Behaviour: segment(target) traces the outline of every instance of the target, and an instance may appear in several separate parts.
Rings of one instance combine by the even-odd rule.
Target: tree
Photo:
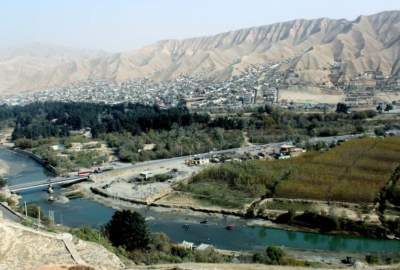
[[[391,104],[386,104],[385,111],[388,111],[393,110],[393,105]]]
[[[375,135],[378,136],[384,136],[385,134],[385,129],[383,128],[376,128],[374,131]]]
[[[338,103],[337,105],[336,112],[339,113],[348,113],[349,109],[349,107],[344,103]]]
[[[7,182],[4,178],[0,177],[0,189],[6,186]]]
[[[147,226],[143,217],[139,213],[126,210],[121,211],[116,211],[113,216],[109,223],[105,227],[105,231],[109,239],[113,244],[113,245],[118,247],[121,246],[125,247],[129,251],[137,249],[143,249],[147,247],[149,243],[149,234]]]

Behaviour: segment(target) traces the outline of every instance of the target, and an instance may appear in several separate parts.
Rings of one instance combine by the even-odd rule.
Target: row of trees
[[[119,132],[127,131],[133,134],[138,134],[152,130],[167,130],[171,129],[173,125],[185,126],[189,126],[194,123],[207,124],[209,121],[209,116],[204,114],[192,114],[184,107],[178,107],[167,109],[161,109],[156,106],[151,106],[130,103],[113,105],[85,103],[44,102],[46,103],[34,103],[24,106],[16,106],[14,107],[2,106],[0,112],[0,120],[15,118],[15,129],[13,135],[14,139],[25,137],[34,139],[53,136],[58,137],[66,136],[72,130],[79,130],[85,128],[90,128],[94,137],[102,133]]]
[[[222,128],[226,130],[249,130],[250,139],[255,142],[262,142],[262,137],[292,134],[311,136],[328,136],[335,135],[341,132],[355,132],[360,131],[365,119],[375,117],[376,111],[355,112],[346,114],[342,113],[343,109],[338,105],[338,113],[318,113],[302,114],[268,106],[261,107],[254,111],[251,116],[236,115],[219,117],[211,119],[208,114],[190,113],[186,107],[178,107],[167,109],[161,109],[156,106],[150,106],[130,103],[113,105],[84,103],[44,102],[46,103],[35,103],[24,106],[0,106],[0,121],[11,119],[15,121],[14,139],[23,138],[29,138],[34,139],[52,137],[66,137],[71,130],[78,130],[84,128],[90,128],[94,137],[109,133],[119,133],[128,132],[134,135],[139,135],[152,130],[158,131],[171,130],[177,127],[188,127],[197,124],[197,129],[206,128]]]
[[[176,127],[170,130],[156,131],[152,130],[149,132],[134,136],[128,133],[119,134],[117,133],[110,133],[102,135],[101,138],[107,142],[110,147],[116,148],[119,158],[123,161],[131,162],[138,161],[143,161],[153,159],[167,158],[179,156],[207,152],[214,149],[225,149],[239,147],[243,141],[243,137],[240,130],[227,130],[219,128],[203,128],[196,125],[193,125],[185,128],[181,127]],[[151,151],[141,151],[144,145],[150,143],[155,144],[155,148]]]
[[[335,112],[327,113],[300,113],[267,106],[265,108],[261,107],[257,111],[253,113],[251,117],[245,125],[249,132],[250,141],[257,143],[265,143],[273,141],[286,140],[295,140],[296,138],[320,136],[318,137],[334,136],[339,134],[362,133],[368,125],[367,119],[375,117],[378,113],[374,111],[363,111],[348,113]]]

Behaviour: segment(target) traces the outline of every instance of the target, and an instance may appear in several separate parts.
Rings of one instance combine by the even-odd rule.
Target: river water
[[[217,217],[213,216],[207,217],[208,224],[199,224],[205,217],[198,217],[180,212],[173,212],[165,210],[139,206],[135,209],[146,217],[150,230],[154,232],[165,232],[173,241],[180,242],[184,240],[197,244],[204,243],[211,244],[218,248],[238,251],[262,249],[270,245],[306,250],[318,250],[354,253],[369,253],[374,252],[379,253],[400,252],[400,241],[392,240],[378,240],[335,235],[287,231],[282,229],[268,228],[261,226],[249,226],[245,220],[231,217]],[[22,201],[39,205],[46,213],[50,210],[54,212],[55,222],[74,227],[87,225],[95,227],[99,227],[108,222],[115,210],[93,201],[82,198],[72,199],[65,203],[53,202],[48,202],[48,194],[41,190],[22,193]],[[30,158],[5,149],[0,149],[0,160],[4,161],[9,167],[7,178],[10,185],[45,179],[49,177],[41,165]],[[229,231],[224,228],[228,224],[235,224],[235,229]]]

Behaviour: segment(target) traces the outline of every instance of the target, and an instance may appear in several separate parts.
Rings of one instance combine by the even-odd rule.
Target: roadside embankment
[[[104,197],[127,202],[132,203],[139,204],[156,207],[170,208],[179,209],[183,209],[200,212],[204,213],[215,214],[219,214],[235,216],[240,217],[245,217],[245,213],[243,211],[235,210],[230,210],[219,208],[206,208],[190,206],[182,205],[175,205],[153,202],[148,202],[144,200],[140,200],[132,199],[114,195],[95,187],[91,187],[90,189],[93,193]]]

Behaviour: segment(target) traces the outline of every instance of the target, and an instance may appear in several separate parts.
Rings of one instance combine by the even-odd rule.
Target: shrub
[[[378,128],[374,129],[374,132],[376,136],[384,136],[385,134],[385,129],[383,128]]]
[[[167,235],[163,233],[156,233],[152,235],[150,242],[150,246],[154,249],[161,252],[170,253],[172,248],[171,245],[171,243]]]
[[[107,248],[109,250],[113,251],[113,248],[111,243],[110,242],[101,231],[92,228],[87,226],[70,230],[72,234],[81,239],[87,241],[95,242],[100,244]]]
[[[375,255],[366,255],[366,257],[365,258],[367,263],[370,264],[378,264],[379,262],[379,257]]]
[[[226,261],[227,258],[224,256],[215,251],[213,248],[208,248],[208,249],[200,251],[196,251],[194,252],[194,256],[195,262],[212,263],[221,263],[225,261]]]
[[[273,247],[267,247],[266,252],[267,256],[271,262],[271,264],[281,264],[283,263],[283,259],[285,255],[284,251],[280,248],[271,246]]]
[[[15,146],[22,149],[29,149],[33,147],[33,143],[31,139],[22,138],[15,140]]]
[[[182,258],[185,257],[189,256],[192,252],[191,250],[186,248],[177,246],[173,246],[171,250],[171,254],[174,256],[177,256]]]
[[[291,209],[288,210],[288,215],[289,223],[292,222],[296,215],[296,211],[295,210],[291,208]]]
[[[256,253],[252,256],[253,262],[266,264],[281,265],[286,264],[285,257],[285,252],[280,248],[271,246],[267,248],[264,252],[265,253]]]

